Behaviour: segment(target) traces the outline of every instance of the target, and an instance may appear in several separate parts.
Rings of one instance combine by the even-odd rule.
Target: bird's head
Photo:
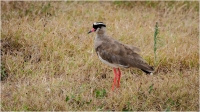
[[[101,33],[105,33],[105,29],[106,25],[102,22],[95,22],[94,24],[93,22],[93,27],[88,33],[88,34],[94,32]]]

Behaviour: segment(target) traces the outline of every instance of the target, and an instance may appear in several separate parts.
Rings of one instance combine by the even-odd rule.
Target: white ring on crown
[[[104,23],[99,23],[95,22],[94,25],[97,25],[102,24]]]

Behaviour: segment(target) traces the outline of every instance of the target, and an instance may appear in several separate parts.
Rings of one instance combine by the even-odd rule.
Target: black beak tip
[[[89,31],[88,34],[92,32],[93,31]]]

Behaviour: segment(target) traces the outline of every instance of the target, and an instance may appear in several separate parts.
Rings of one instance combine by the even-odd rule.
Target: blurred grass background
[[[1,4],[1,100],[1,111],[18,110],[46,110],[65,111],[88,110],[92,111],[99,110],[109,111],[113,110],[120,111],[140,111],[145,110],[150,111],[163,111],[168,110],[185,111],[189,111],[199,110],[199,74],[199,2],[155,2],[144,1],[142,2],[122,2],[118,1],[110,2],[103,2],[99,1],[91,2],[30,2],[2,1]],[[113,75],[112,68],[102,63],[97,57],[93,47],[93,42],[95,34],[88,35],[87,32],[92,28],[92,24],[97,21],[101,21],[107,24],[107,34],[124,43],[139,47],[141,50],[141,55],[149,64],[154,65],[154,49],[153,51],[155,25],[158,21],[159,37],[157,52],[157,60],[156,71],[153,76],[147,76],[139,70],[132,68],[126,69],[122,69],[121,88],[114,92],[110,92]]]

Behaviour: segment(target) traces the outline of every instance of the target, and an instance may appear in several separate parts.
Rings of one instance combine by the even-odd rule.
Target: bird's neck
[[[106,33],[105,32],[101,33],[103,32],[98,32],[97,35],[97,37],[102,37],[106,36]]]

